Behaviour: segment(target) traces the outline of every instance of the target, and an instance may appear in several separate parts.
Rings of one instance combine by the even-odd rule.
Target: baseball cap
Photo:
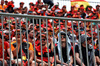
[[[24,4],[24,2],[20,2],[20,4]]]
[[[46,8],[42,8],[42,10],[46,10]]]

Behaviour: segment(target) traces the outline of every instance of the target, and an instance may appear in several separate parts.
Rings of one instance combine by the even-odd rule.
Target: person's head
[[[4,0],[1,0],[1,5],[5,4],[4,3]]]
[[[42,0],[38,0],[39,4],[41,1]]]
[[[8,1],[6,0],[5,1],[5,5],[7,5]]]
[[[61,44],[62,48],[66,47],[66,33],[62,31],[60,32],[61,34]]]
[[[66,42],[66,33],[62,31],[61,34],[61,42]]]
[[[33,2],[31,2],[29,3],[30,9],[32,5],[33,7]]]
[[[92,43],[92,38],[86,35],[85,37],[85,35],[81,35],[81,44],[85,44],[86,46],[86,39],[84,38],[87,38],[87,43],[88,45]]]
[[[92,37],[87,37],[87,43],[88,45],[92,43]]]
[[[6,30],[4,31],[5,35],[4,37],[7,42],[9,39],[9,32],[10,31]]]
[[[81,35],[81,44],[86,44],[85,41],[86,41],[85,36],[86,35]]]
[[[99,10],[100,9],[100,5],[96,5],[96,9]]]
[[[96,39],[97,35],[97,33],[95,32],[93,32],[93,39]]]
[[[66,6],[65,4],[62,8],[63,12],[64,11],[66,10]]]
[[[41,37],[42,42],[42,46],[45,46],[47,43],[46,39],[47,41],[46,34],[41,34],[42,39]]]
[[[35,38],[33,36],[33,30],[28,30],[28,37],[31,39]]]
[[[22,38],[22,41],[24,37],[22,36],[24,36],[22,31],[20,29],[17,29],[15,32],[15,36],[17,39],[17,41],[20,41]],[[21,33],[19,32],[21,31]],[[16,37],[16,35],[17,35],[17,36]],[[20,36],[21,36],[21,37],[20,38]]]
[[[23,7],[24,6],[24,2],[20,2],[20,7]]]

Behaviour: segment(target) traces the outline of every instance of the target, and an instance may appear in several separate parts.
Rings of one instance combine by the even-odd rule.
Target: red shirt
[[[9,43],[8,42],[4,42],[4,58],[6,61],[7,57],[7,49],[11,48],[9,47]],[[3,52],[2,45],[0,45],[0,58],[3,58]]]
[[[48,51],[46,46],[43,50],[42,48],[43,57],[43,61],[48,62]],[[36,47],[36,53],[37,59],[40,59],[41,61],[41,46],[40,45]],[[52,57],[53,55],[50,49],[49,50],[49,57]]]

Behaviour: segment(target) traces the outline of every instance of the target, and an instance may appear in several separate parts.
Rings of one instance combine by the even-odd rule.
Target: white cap
[[[46,8],[42,8],[42,10],[46,10]]]

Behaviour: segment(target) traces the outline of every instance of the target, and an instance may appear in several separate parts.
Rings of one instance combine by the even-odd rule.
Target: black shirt
[[[86,57],[87,59],[86,54],[86,48],[82,46],[81,47],[82,54],[83,62],[86,66],[87,64],[87,60]],[[79,53],[79,46],[77,44],[75,47],[75,53]],[[76,64],[78,64],[77,61]]]
[[[27,45],[30,45],[28,47],[31,45],[26,43],[27,42],[22,42],[22,50],[25,54],[28,59],[28,51],[27,53],[28,50]],[[21,47],[20,47],[18,55],[18,58],[21,58]],[[12,45],[15,47],[18,45],[15,43]],[[22,52],[22,54],[23,54],[23,53]],[[15,58],[16,60],[16,57]]]
[[[99,50],[97,49],[95,49],[95,56],[98,56],[99,58]]]
[[[62,48],[62,53],[63,61],[66,63],[68,60],[66,53],[67,55],[67,48],[65,47],[66,48]],[[56,46],[56,54],[59,55],[58,48],[58,46]],[[71,48],[70,55],[71,57],[73,54],[73,52]]]

